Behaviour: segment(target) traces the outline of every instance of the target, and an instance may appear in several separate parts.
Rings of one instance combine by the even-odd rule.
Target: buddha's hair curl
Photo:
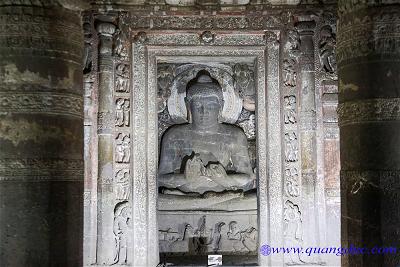
[[[197,81],[190,86],[187,91],[186,95],[186,99],[189,103],[190,102],[195,98],[208,97],[216,97],[222,108],[223,104],[223,96],[221,88],[217,83],[213,82],[210,76],[206,75],[202,75],[198,77]]]

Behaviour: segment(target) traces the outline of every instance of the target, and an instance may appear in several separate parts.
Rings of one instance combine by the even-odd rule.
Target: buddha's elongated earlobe
[[[185,96],[185,104],[187,111],[187,121],[190,123],[192,123],[192,117],[191,113],[190,104],[187,98]]]
[[[222,114],[223,106],[224,101],[222,99],[220,102],[220,106],[218,116],[218,121],[219,123],[223,123],[224,121]]]

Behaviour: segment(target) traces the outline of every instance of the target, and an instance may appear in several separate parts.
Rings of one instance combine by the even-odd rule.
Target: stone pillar
[[[113,63],[112,59],[113,37],[116,27],[113,23],[97,21],[96,26],[99,36],[99,46],[98,69],[99,80],[98,95],[98,169],[98,223],[97,258],[97,264],[113,264],[114,245],[113,224],[114,215],[113,196],[113,141],[113,130],[115,124],[113,114]]]
[[[0,241],[0,266],[82,266],[82,240],[83,218],[82,204],[83,186],[83,112],[82,89],[82,52],[83,40],[81,30],[81,20],[78,14],[58,6],[45,5],[46,1],[15,1],[22,4],[6,4],[13,1],[2,1],[0,5]],[[26,2],[33,3],[30,7]]]
[[[306,227],[303,228],[304,244],[308,246],[318,246],[318,241],[319,227],[318,223],[317,197],[316,187],[317,181],[317,154],[316,131],[316,119],[315,80],[314,33],[316,25],[315,21],[308,17],[302,18],[302,20],[295,25],[299,33],[300,41],[300,48],[299,69],[301,76],[301,83],[299,95],[300,125],[300,150],[302,194],[302,203],[303,207],[302,214],[302,219]],[[316,258],[309,262],[319,261]]]
[[[340,132],[342,227],[342,246],[347,247],[351,245],[358,247],[400,247],[400,214],[399,210],[400,196],[400,79],[400,5],[382,4],[397,1],[350,1],[344,0],[339,2],[338,49],[339,105],[338,109]],[[396,254],[389,253],[356,255],[348,255],[342,258],[342,266],[397,266],[400,262],[398,250]]]

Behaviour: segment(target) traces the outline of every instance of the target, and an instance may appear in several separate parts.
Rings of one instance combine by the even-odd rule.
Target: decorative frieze
[[[400,120],[400,98],[378,98],[374,99],[370,99],[355,101],[347,102],[339,104],[337,110],[339,118],[339,125],[342,126],[359,123]]]
[[[83,117],[83,104],[82,97],[76,95],[72,95],[50,92],[38,92],[34,93],[20,92],[19,93],[15,92],[11,94],[7,92],[0,93],[0,112],[27,113],[42,113],[62,115],[69,115],[81,118]]]
[[[82,181],[83,173],[83,164],[82,160],[66,159],[39,159],[31,158],[21,159],[23,158],[15,159],[10,159],[4,158],[0,160],[0,181],[8,181],[6,180],[15,181]]]
[[[156,30],[193,29],[200,29],[212,30],[210,29],[235,30],[239,29],[246,30],[262,30],[262,29],[278,27],[282,26],[283,22],[287,20],[288,15],[285,11],[280,14],[258,15],[249,17],[229,15],[231,16],[158,16],[146,17],[134,15],[130,16],[127,16],[126,21],[133,28],[142,29],[151,28]]]
[[[390,7],[381,8],[374,13],[363,16],[350,16],[345,20],[340,22],[340,30],[338,34],[338,46],[337,59],[338,63],[351,60],[353,63],[353,58],[377,55],[381,55],[391,59],[398,58],[398,52],[400,48],[400,28],[394,26],[400,24],[400,19],[398,15],[400,11],[399,6],[394,6]]]

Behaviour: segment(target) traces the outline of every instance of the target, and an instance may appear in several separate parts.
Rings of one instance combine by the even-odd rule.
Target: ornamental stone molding
[[[375,122],[384,121],[391,121],[400,120],[400,98],[378,98],[376,99],[372,99],[362,100],[347,102],[339,104],[337,110],[339,118],[339,125],[342,126],[359,123]]]
[[[400,7],[398,6],[387,7],[383,7],[377,10],[372,10],[369,14],[360,13],[360,15],[343,18],[340,22],[340,31],[338,32],[337,57],[338,64],[345,60],[351,62],[355,58],[369,56],[383,55],[386,58],[399,60],[398,53],[400,46],[400,27],[393,26],[400,24],[400,18],[398,15],[400,12]],[[339,65],[344,66],[344,64]]]
[[[39,159],[35,158],[27,159],[8,159],[4,158],[0,160],[0,181],[27,181],[31,182],[50,181],[81,181],[83,174],[83,162],[79,159],[74,160],[72,159]]]
[[[13,113],[41,113],[59,115],[69,115],[81,118],[83,117],[83,102],[81,97],[76,95],[59,94],[50,92],[44,93],[31,93],[21,92],[12,94],[6,93],[0,93],[0,112]]]

